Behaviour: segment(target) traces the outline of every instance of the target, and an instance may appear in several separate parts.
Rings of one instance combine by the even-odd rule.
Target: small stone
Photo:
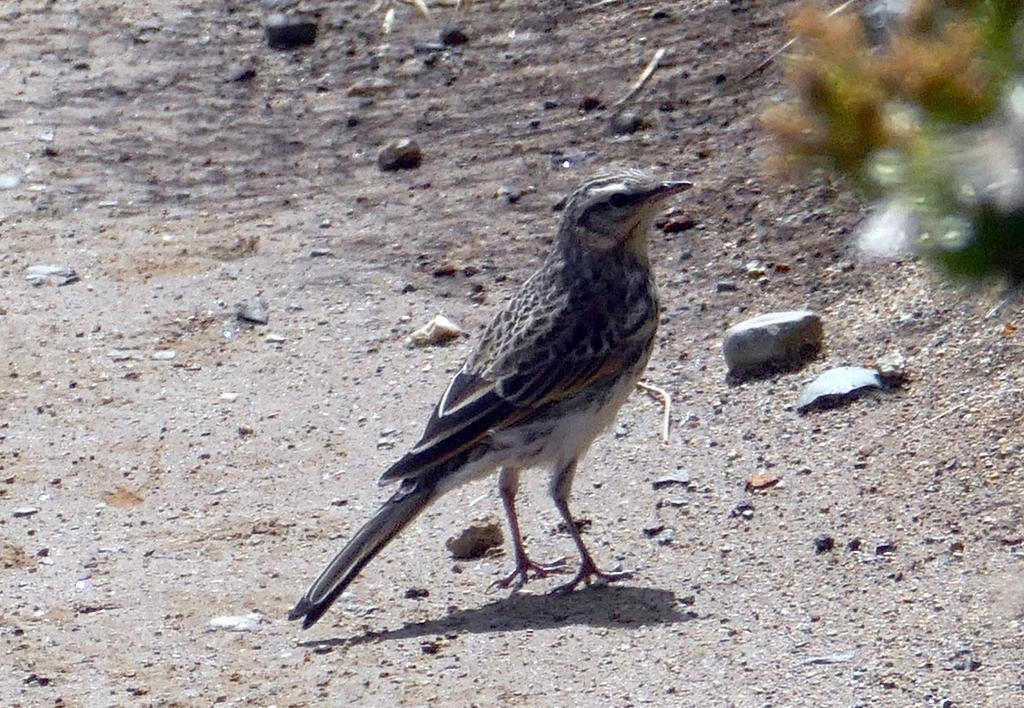
[[[719,293],[734,292],[737,290],[737,285],[735,281],[726,279],[715,282],[715,291]]]
[[[749,319],[728,329],[723,340],[723,354],[730,373],[736,375],[745,375],[770,366],[789,365],[802,361],[820,350],[823,340],[823,327],[820,317],[812,311],[788,311],[770,313]]]
[[[819,535],[814,540],[814,545],[816,553],[821,554],[826,553],[833,550],[835,543],[834,539],[829,535]]]
[[[255,431],[253,427],[247,424],[243,424],[238,426],[237,431],[238,436],[243,439],[255,436]]]
[[[684,471],[678,471],[671,475],[664,476],[653,481],[652,485],[655,490],[658,490],[675,486],[688,486],[690,482],[690,474]]]
[[[246,66],[235,71],[231,78],[231,82],[242,83],[250,81],[256,77],[256,69],[250,66]]]
[[[470,522],[468,526],[456,535],[449,538],[446,543],[446,547],[455,559],[465,560],[480,558],[489,550],[501,546],[503,542],[503,534],[499,520],[492,515],[486,515]]]
[[[287,340],[285,336],[280,334],[274,333],[269,333],[265,335],[264,341],[269,344],[284,344]]]
[[[875,551],[876,555],[886,555],[894,553],[897,548],[896,542],[889,540],[885,540],[876,545]]]
[[[225,392],[220,394],[219,400],[226,402],[233,402],[237,400],[239,396],[236,392]]]
[[[881,388],[883,384],[877,370],[858,367],[838,367],[822,374],[804,388],[797,399],[796,408],[797,412],[804,412],[813,408],[828,408],[838,406],[855,398],[868,388]]]
[[[777,485],[782,480],[779,475],[768,473],[755,473],[746,480],[745,487],[747,491],[755,491],[767,489]]]
[[[429,592],[426,588],[410,587],[405,591],[404,596],[407,599],[421,599],[429,596]]]
[[[404,169],[414,169],[420,166],[422,159],[422,153],[417,141],[405,138],[393,142],[384,147],[379,154],[377,160],[379,168],[384,171],[394,171]]]
[[[251,632],[256,630],[262,619],[262,615],[256,612],[252,612],[245,615],[237,616],[220,616],[212,618],[208,624],[213,628],[227,631],[242,632]]]
[[[740,517],[748,520],[753,517],[754,511],[754,506],[752,502],[748,500],[740,500],[730,512],[730,517]]]
[[[748,277],[755,280],[766,275],[766,270],[763,265],[756,261],[750,261],[745,266],[745,272]]]
[[[15,508],[12,512],[12,516],[15,518],[27,518],[35,515],[40,511],[38,508],[26,506],[27,507],[21,507]]]
[[[804,665],[825,665],[848,662],[854,659],[856,655],[852,652],[837,653],[809,657],[799,662]]]
[[[439,41],[444,45],[449,47],[460,46],[465,44],[470,40],[462,25],[456,23],[450,24],[441,29],[439,36]]]
[[[671,12],[666,8],[657,8],[652,11],[650,15],[650,19],[655,20],[661,20],[670,19],[672,16]]]
[[[168,361],[173,360],[176,356],[176,350],[156,350],[151,355],[151,359],[158,361]]]
[[[266,18],[264,26],[267,42],[271,48],[282,50],[289,50],[304,46],[314,45],[317,35],[317,25],[314,18],[300,14],[292,15],[281,13],[275,13]]]
[[[611,117],[610,124],[611,133],[618,135],[624,135],[636,133],[643,127],[643,121],[641,116],[633,112],[628,111],[624,111],[615,114]]]
[[[137,350],[127,349],[128,350],[116,349],[112,349],[107,352],[107,356],[113,361],[117,362],[126,361],[140,361],[144,358],[141,352]]]
[[[687,217],[682,217],[678,218],[672,218],[661,223],[659,227],[662,232],[670,234],[675,233],[681,233],[692,229],[698,224],[693,218]],[[685,256],[680,255],[680,260],[685,260],[692,257],[692,253],[687,252]]]
[[[579,108],[585,112],[590,112],[602,106],[600,99],[594,96],[587,96],[580,100]]]
[[[897,383],[905,379],[906,375],[906,358],[898,351],[893,351],[878,359],[875,365],[875,368],[883,380],[890,383]]]
[[[264,299],[256,297],[238,305],[236,315],[238,319],[249,323],[265,325],[269,320],[269,309],[268,304]]]
[[[852,538],[847,544],[847,550],[851,552],[856,552],[860,550],[862,546],[862,540],[859,538]]]
[[[0,190],[7,190],[16,189],[21,183],[21,179],[18,175],[10,174],[0,174]]]
[[[65,266],[45,265],[36,265],[27,267],[24,273],[24,277],[34,285],[41,285],[48,281],[52,282],[58,286],[64,286],[78,281],[79,277],[73,269]]]
[[[348,88],[347,93],[350,96],[371,96],[392,89],[394,85],[390,80],[379,77],[366,77],[354,83]],[[350,116],[348,123],[350,127],[359,123],[358,116]],[[351,122],[351,118],[356,118],[355,123]]]
[[[410,345],[418,347],[430,346],[447,342],[465,335],[467,333],[443,315],[438,314],[426,324],[410,334],[409,339]]]
[[[330,249],[324,248],[315,248],[310,250],[310,257],[315,258],[334,257],[334,253]]]
[[[526,191],[517,187],[502,185],[499,186],[494,195],[495,198],[502,198],[509,204],[514,204],[518,202]]]

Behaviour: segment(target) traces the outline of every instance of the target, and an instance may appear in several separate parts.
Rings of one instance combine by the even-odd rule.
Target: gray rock
[[[725,279],[715,282],[715,291],[719,293],[730,292],[735,292],[737,289],[736,281]]]
[[[78,281],[79,277],[73,269],[65,266],[43,265],[36,265],[26,268],[24,277],[34,285],[41,285],[48,281],[52,282],[59,286],[67,285]]]
[[[889,383],[898,383],[905,379],[906,375],[906,359],[899,351],[893,351],[878,359],[875,365],[875,368],[883,380]]]
[[[265,300],[257,297],[239,304],[236,311],[236,315],[239,320],[255,324],[267,324],[269,320],[269,306]]]
[[[251,632],[256,630],[262,619],[262,615],[256,612],[252,612],[245,615],[237,616],[221,616],[212,618],[208,624],[213,628],[227,631],[242,632]]]
[[[0,174],[0,190],[7,190],[16,189],[21,183],[21,179],[18,175],[10,174]]]
[[[726,332],[723,342],[723,352],[730,374],[743,375],[766,367],[792,365],[803,361],[819,351],[823,340],[823,327],[820,317],[812,311],[788,311],[764,314],[735,325]]]
[[[13,510],[12,514],[14,518],[27,518],[33,516],[39,512],[39,509],[34,507],[18,507]]]
[[[266,19],[264,26],[267,42],[272,49],[287,50],[314,44],[317,36],[317,25],[314,18],[300,14],[290,15],[282,13],[274,13]]]
[[[680,470],[673,474],[662,477],[653,481],[652,485],[655,490],[666,488],[673,486],[681,486],[685,487],[689,485],[690,481],[690,476],[688,472]]]
[[[803,412],[814,407],[822,408],[835,406],[853,399],[867,388],[881,388],[883,383],[877,370],[858,367],[838,367],[822,374],[804,388],[799,395],[796,405],[798,411]]]
[[[413,169],[419,167],[422,161],[422,152],[417,142],[408,138],[395,141],[384,147],[379,154],[377,162],[380,169],[384,171],[393,171],[403,169]]]

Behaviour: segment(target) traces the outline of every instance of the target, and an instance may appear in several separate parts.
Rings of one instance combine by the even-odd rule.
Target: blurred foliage
[[[976,279],[996,275],[1024,282],[1024,86],[1021,82],[1024,65],[1024,0],[889,0],[900,9],[881,37],[873,36],[866,14],[830,13],[818,6],[804,5],[790,19],[796,44],[786,59],[786,77],[793,99],[768,108],[761,118],[781,147],[774,166],[789,174],[817,169],[838,173],[884,208],[898,202],[912,218],[911,246],[937,260],[953,274]],[[871,228],[893,228],[893,220],[874,219]],[[908,224],[906,220],[886,238],[896,239]],[[879,233],[865,240],[878,242]]]

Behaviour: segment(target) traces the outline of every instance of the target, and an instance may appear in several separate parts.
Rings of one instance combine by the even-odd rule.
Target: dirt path
[[[417,52],[454,13],[443,8],[428,22],[403,5],[386,43],[366,2],[322,3],[317,45],[297,52],[272,52],[263,40],[259,4],[245,2],[36,2],[5,4],[0,59],[0,174],[17,176],[17,187],[0,191],[0,646],[0,704],[29,706],[143,704],[364,705],[1024,706],[1024,432],[1024,357],[1017,310],[986,319],[992,300],[944,288],[916,263],[863,265],[847,245],[859,207],[820,184],[789,188],[761,177],[758,108],[780,92],[777,67],[738,86],[733,80],[783,41],[785,3],[699,1],[682,3],[476,2],[461,16],[470,42],[455,50]],[[315,629],[302,634],[283,617],[315,573],[383,498],[375,477],[415,439],[436,397],[469,345],[409,350],[404,337],[439,311],[474,332],[536,264],[555,229],[554,202],[583,174],[611,163],[643,165],[696,181],[677,214],[695,227],[656,237],[653,247],[666,310],[648,379],[674,395],[672,440],[659,443],[659,404],[640,394],[630,400],[615,431],[596,445],[579,477],[574,502],[599,559],[639,570],[629,584],[555,598],[541,581],[513,598],[486,589],[511,563],[508,554],[455,563],[443,544],[469,517],[499,510],[493,480],[454,492],[394,543]],[[825,317],[828,352],[801,372],[736,386],[727,385],[719,347],[725,327],[755,313],[799,306],[813,307]],[[908,357],[911,380],[904,390],[802,418],[791,407],[802,384],[829,366],[870,362],[893,349]],[[530,547],[539,559],[572,553],[538,472],[527,479],[523,515]],[[611,109],[659,46],[670,51],[635,106],[646,125],[632,136],[610,134]],[[408,135],[424,147],[420,169],[383,174],[374,161],[382,144]],[[23,273],[39,263],[74,268],[78,282],[32,286]],[[267,326],[240,327],[234,306],[259,295],[270,305]],[[260,613],[254,632],[212,630],[212,617]],[[743,490],[751,473],[779,474],[783,482],[760,494]],[[745,276],[749,261],[785,265],[760,283]],[[654,490],[654,479],[688,474],[689,485]],[[834,538],[833,550],[817,554],[815,538]]]

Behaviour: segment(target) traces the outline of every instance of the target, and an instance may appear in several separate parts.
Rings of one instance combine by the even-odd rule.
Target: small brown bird
[[[688,181],[661,181],[637,169],[603,172],[581,183],[568,197],[553,251],[486,328],[469,357],[443,393],[418,444],[382,475],[380,483],[401,482],[397,490],[334,558],[290,612],[289,620],[302,619],[304,629],[315,623],[377,553],[433,501],[458,485],[500,469],[499,486],[512,537],[516,568],[496,585],[521,587],[529,578],[565,571],[564,563],[542,564],[530,560],[523,545],[514,503],[521,469],[547,464],[554,470],[549,492],[578,548],[580,567],[574,577],[555,591],[567,592],[596,578],[609,583],[629,575],[601,571],[587,549],[569,510],[568,500],[577,464],[598,434],[608,426],[635,387],[651,355],[660,309],[648,258],[648,232],[665,199],[692,186]]]

